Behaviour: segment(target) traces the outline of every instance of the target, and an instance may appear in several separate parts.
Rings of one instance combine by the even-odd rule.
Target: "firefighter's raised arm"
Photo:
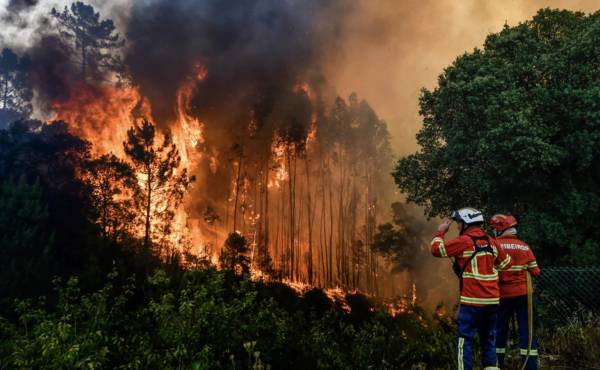
[[[457,238],[447,241],[444,240],[444,235],[448,230],[452,222],[451,220],[447,220],[438,226],[438,231],[433,239],[431,243],[431,253],[436,257],[454,257],[458,255],[463,252],[464,248],[464,243]]]

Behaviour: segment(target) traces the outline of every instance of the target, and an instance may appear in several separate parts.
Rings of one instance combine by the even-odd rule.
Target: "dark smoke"
[[[25,10],[38,4],[38,0],[10,0],[8,4],[7,9],[12,12],[19,12]]]
[[[149,3],[135,2],[125,33],[129,45],[125,59],[134,84],[140,86],[142,95],[149,98],[156,123],[165,128],[174,118],[177,92],[199,63],[207,68],[208,74],[198,85],[191,107],[193,115],[199,117],[205,125],[205,146],[199,150],[217,155],[220,165],[216,173],[211,173],[206,160],[191,169],[202,181],[197,184],[193,195],[195,215],[202,214],[208,208],[219,210],[218,214],[223,218],[223,208],[230,194],[231,172],[228,164],[235,156],[232,146],[242,144],[246,163],[262,163],[269,154],[274,131],[283,130],[298,142],[302,142],[309,130],[312,112],[319,109],[312,105],[305,93],[296,89],[300,82],[310,85],[317,101],[334,98],[333,89],[329,87],[322,71],[325,63],[337,53],[341,42],[343,25],[353,8],[354,1],[272,0],[251,1],[243,0],[213,0],[198,2],[182,0],[162,0]],[[249,142],[247,127],[253,118],[257,131]]]
[[[80,75],[76,66],[71,62],[72,58],[69,51],[70,49],[57,35],[47,35],[41,37],[38,43],[26,51],[31,58],[32,62],[32,73],[31,71],[32,84],[38,93],[38,108],[42,111],[48,113],[52,110],[52,102],[68,100],[72,89]]]
[[[279,96],[283,96],[299,81],[306,81],[314,87],[322,86],[323,78],[320,69],[320,62],[325,55],[334,53],[339,42],[341,23],[347,10],[348,2],[332,1],[265,0],[261,1],[233,0],[215,0],[196,2],[181,0],[166,0],[145,4],[141,2],[134,4],[126,36],[131,44],[126,57],[134,82],[141,86],[143,94],[150,98],[156,118],[161,122],[172,117],[176,92],[197,63],[203,63],[208,68],[208,76],[200,85],[197,100],[197,114],[204,118],[214,118],[214,112],[220,115],[233,109],[246,115],[257,104],[272,105],[264,109],[270,110]],[[217,117],[222,124],[226,117]],[[234,121],[240,117],[228,117]]]

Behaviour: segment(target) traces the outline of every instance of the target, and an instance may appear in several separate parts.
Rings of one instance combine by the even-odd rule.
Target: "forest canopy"
[[[594,265],[600,262],[600,229],[596,226],[600,216],[600,76],[598,44],[600,40],[600,14],[585,15],[579,12],[543,9],[531,20],[488,36],[482,48],[458,57],[439,77],[437,87],[432,90],[423,89],[419,103],[424,125],[416,136],[421,149],[398,162],[394,173],[395,181],[410,201],[425,207],[429,216],[446,216],[454,209],[466,206],[481,208],[490,216],[495,212],[512,212],[520,222],[521,236],[532,245],[542,260],[581,265]]]

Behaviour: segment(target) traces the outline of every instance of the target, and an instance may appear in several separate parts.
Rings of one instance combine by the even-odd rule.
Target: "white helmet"
[[[458,222],[462,222],[467,225],[478,223],[484,223],[484,218],[482,212],[477,210],[473,208],[467,208],[463,208],[453,212],[451,216],[453,220]]]

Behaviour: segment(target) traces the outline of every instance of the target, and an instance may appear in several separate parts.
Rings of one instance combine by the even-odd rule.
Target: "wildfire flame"
[[[268,166],[259,172],[261,179],[251,178],[242,167],[243,154],[224,163],[220,161],[224,149],[207,143],[205,134],[206,126],[193,112],[192,101],[209,72],[203,63],[196,63],[188,78],[181,85],[177,91],[174,120],[168,123],[169,132],[181,158],[181,167],[193,171],[202,163],[206,164],[210,175],[226,173],[232,174],[227,191],[228,196],[226,218],[222,219],[210,212],[203,216],[191,215],[197,200],[188,194],[181,206],[176,209],[168,241],[181,251],[188,251],[214,265],[218,265],[220,246],[226,238],[230,225],[243,225],[244,237],[248,238],[251,256],[251,278],[255,280],[267,280],[272,278],[254,263],[259,253],[259,248],[264,247],[265,230],[261,230],[261,220],[268,218],[268,204],[261,203],[275,198],[282,208],[271,212],[282,212],[276,217],[307,220],[302,203],[297,207],[294,198],[296,184],[301,196],[313,187],[318,190],[307,201],[315,214],[315,197],[328,198],[327,210],[329,217],[333,218],[333,201],[338,201],[333,187],[348,186],[340,180],[332,180],[310,183],[297,181],[298,167],[309,176],[309,165],[316,166],[322,174],[329,170],[331,162],[339,164],[340,158],[333,155],[326,164],[321,156],[321,163],[309,164],[308,158],[315,150],[319,133],[316,112],[312,112],[309,125],[303,142],[291,141],[278,129],[273,130],[270,144]],[[138,87],[123,85],[109,85],[91,86],[82,83],[76,86],[68,100],[54,102],[53,107],[55,114],[52,120],[62,120],[67,122],[72,133],[92,143],[92,154],[97,157],[107,153],[113,153],[122,159],[126,159],[123,144],[127,139],[127,130],[143,118],[153,122],[152,108],[148,100],[142,96]],[[271,235],[276,241],[274,264],[281,269],[289,267],[281,261],[292,253],[304,263],[311,263],[319,258],[309,254],[310,244],[318,241],[300,236],[298,231],[282,223]],[[307,283],[307,271],[301,271],[281,281],[301,294],[319,283]],[[340,303],[344,309],[351,310],[344,300],[347,293],[361,291],[341,286],[338,281],[336,286],[325,287],[324,291],[330,299]],[[386,303],[387,310],[393,315],[403,312],[416,303],[416,288],[413,283],[410,299],[401,299]],[[316,95],[308,83],[300,81],[294,89],[307,95],[312,102]],[[246,126],[251,138],[257,133],[258,127],[254,114],[250,112],[251,119]],[[333,232],[334,225],[332,220],[330,224],[322,223],[320,232],[326,235]],[[369,202],[366,213],[375,214],[374,204]],[[137,174],[138,180],[142,185],[146,180],[142,174]],[[325,204],[321,209],[321,221],[325,219]],[[287,245],[286,249],[278,249],[277,245]],[[291,211],[282,207],[290,203]],[[230,207],[235,207],[236,211],[230,212]],[[299,148],[306,151],[299,155]],[[157,132],[159,137],[166,133]],[[354,268],[361,269],[356,263]],[[230,169],[224,168],[229,163]]]
[[[56,115],[50,120],[61,120],[67,122],[72,133],[93,143],[92,152],[97,156],[107,153],[113,153],[120,157],[124,157],[123,143],[127,138],[127,131],[134,123],[136,118],[152,119],[151,110],[148,101],[142,98],[138,88],[124,86],[118,87],[110,85],[91,86],[82,83],[74,86],[70,99],[62,101],[56,101],[51,105]]]
[[[135,122],[145,119],[153,121],[150,105],[147,99],[142,97],[137,87],[105,85],[94,86],[81,83],[74,87],[70,99],[53,103],[52,107],[55,113],[51,121],[61,120],[67,122],[71,133],[92,143],[92,154],[97,157],[111,152],[121,158],[125,158],[123,144],[127,139],[127,132]],[[195,73],[195,78],[185,83],[178,91],[176,112],[177,118],[170,127],[173,141],[179,150],[182,167],[188,168],[201,158],[202,153],[199,147],[204,142],[202,122],[188,113],[190,103],[195,87],[195,82],[206,77],[208,72],[203,66],[197,65]],[[176,210],[173,222],[173,231],[168,237],[171,244],[182,246],[192,243],[202,243],[202,231],[189,222],[185,207],[181,206]],[[136,174],[139,183],[144,184],[146,180],[143,174]],[[212,166],[217,166],[216,156],[211,156]],[[163,133],[158,132],[156,137],[161,138]],[[152,207],[160,207],[157,203]]]

